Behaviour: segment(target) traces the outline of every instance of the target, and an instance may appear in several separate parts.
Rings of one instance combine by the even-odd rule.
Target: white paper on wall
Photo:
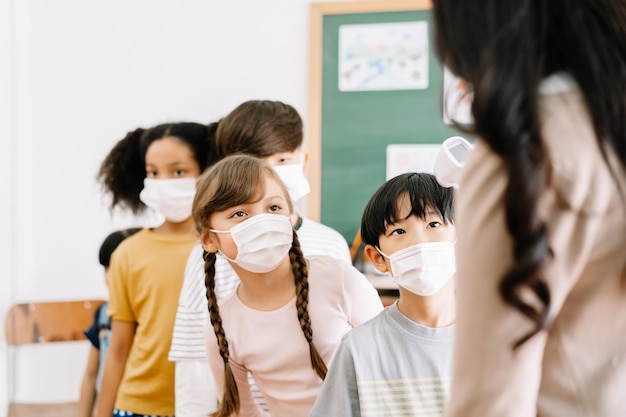
[[[393,144],[386,147],[386,178],[387,180],[403,173],[410,172],[421,172],[434,173],[434,164],[436,156],[441,146],[440,144]]]
[[[346,25],[339,26],[339,76],[339,91],[397,90],[412,89],[428,89],[429,79],[428,67],[429,63],[428,32],[427,22],[423,21],[408,22]]]

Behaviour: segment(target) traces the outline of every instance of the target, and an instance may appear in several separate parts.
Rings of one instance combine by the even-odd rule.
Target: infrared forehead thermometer
[[[452,187],[457,188],[466,159],[473,148],[472,144],[462,137],[458,136],[454,136],[447,139],[443,142],[436,157],[434,168],[435,176],[440,185],[447,188]]]

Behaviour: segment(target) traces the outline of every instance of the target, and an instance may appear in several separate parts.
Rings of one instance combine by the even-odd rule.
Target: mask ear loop
[[[219,249],[218,248],[217,253],[218,253],[226,259],[231,262],[236,263],[236,259],[232,259],[227,256]],[[210,231],[217,234],[225,234],[232,233],[229,231],[222,231],[214,229],[207,229]]]
[[[231,233],[230,230],[225,231],[221,230],[218,230],[209,228],[208,230],[211,232],[218,234],[226,234]],[[218,253],[222,256],[229,261],[234,262],[235,262],[235,260],[230,258],[224,254],[221,250],[218,249],[217,252]]]
[[[374,246],[377,251],[378,251],[380,255],[388,259],[390,259],[390,257],[382,252],[382,250],[376,245]]]
[[[222,251],[218,249],[217,253],[218,253],[226,259],[231,262],[237,263],[235,259],[232,259],[225,255]]]
[[[391,257],[382,252],[382,250],[376,245],[374,245],[375,249],[377,250],[380,255],[387,259],[391,262]],[[387,272],[392,279],[394,279],[395,278],[393,272],[392,274],[393,267],[390,268]]]

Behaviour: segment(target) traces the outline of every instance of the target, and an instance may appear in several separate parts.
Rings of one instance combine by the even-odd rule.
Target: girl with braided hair
[[[304,173],[304,167],[308,160],[308,152],[304,149],[302,119],[297,110],[291,105],[275,100],[249,100],[239,105],[218,122],[215,132],[214,143],[218,159],[237,154],[247,154],[258,158],[270,164],[286,186],[294,209],[291,216],[291,222],[298,235],[304,256],[321,254],[345,259],[351,263],[350,252],[345,238],[335,230],[303,215],[299,208],[309,190],[309,185]],[[181,290],[169,355],[169,360],[175,362],[175,407],[177,417],[205,417],[217,409],[218,401],[205,351],[204,329],[209,320],[206,297],[203,249],[199,241],[194,246],[188,258]],[[218,255],[215,264],[216,293],[218,301],[232,293],[240,281],[226,259]],[[268,410],[257,388],[253,386],[253,393],[263,409]]]
[[[197,192],[193,205],[193,216],[204,249],[205,279],[211,328],[207,333],[207,351],[212,373],[221,399],[219,409],[213,415],[219,417],[268,415],[257,404],[252,395],[247,374],[251,373],[265,399],[272,417],[307,417],[321,387],[327,368],[342,337],[350,329],[374,317],[383,307],[376,291],[366,278],[347,261],[321,255],[304,258],[297,235],[289,221],[292,205],[286,188],[272,168],[260,159],[244,155],[234,155],[221,160],[199,178]],[[218,304],[215,289],[215,259],[218,251],[228,260],[241,281],[236,291]]]

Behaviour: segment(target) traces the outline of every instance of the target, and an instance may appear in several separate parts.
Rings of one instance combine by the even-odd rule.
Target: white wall
[[[174,120],[214,121],[246,99],[278,99],[294,105],[306,120],[308,63],[308,0],[250,0],[230,1],[208,0],[111,0],[103,3],[79,0],[0,0],[0,331],[4,335],[4,315],[14,302],[107,297],[96,252],[102,239],[115,228],[135,224],[131,217],[111,216],[95,178],[98,166],[111,147],[130,129]],[[0,417],[4,417],[10,378],[0,377]],[[6,375],[7,348],[3,337],[0,343],[0,375]]]
[[[6,397],[8,386],[8,375],[6,347],[4,340],[4,317],[11,301],[14,297],[14,280],[15,270],[13,238],[15,234],[13,226],[14,214],[14,207],[13,203],[15,186],[14,181],[14,113],[13,109],[14,97],[14,91],[12,87],[13,73],[13,45],[12,6],[11,2],[2,0],[0,4],[0,416],[4,417],[6,410]]]

